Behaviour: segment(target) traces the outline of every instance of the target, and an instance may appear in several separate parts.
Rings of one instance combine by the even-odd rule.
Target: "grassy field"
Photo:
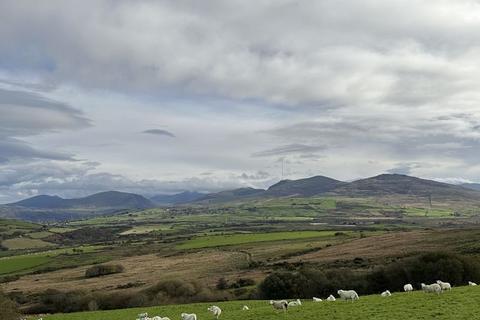
[[[32,239],[23,237],[21,238],[15,238],[4,240],[2,243],[3,246],[9,249],[14,250],[20,249],[41,248],[51,246],[54,244],[38,239]]]
[[[306,320],[329,319],[356,320],[378,320],[383,319],[387,320],[424,319],[478,319],[480,292],[480,287],[458,287],[449,292],[444,293],[438,296],[434,294],[427,294],[418,291],[411,293],[394,293],[391,297],[383,298],[378,295],[364,296],[354,303],[342,301],[328,302],[324,301],[316,303],[305,300],[302,306],[288,309],[287,314],[274,312],[271,306],[265,301],[238,301],[214,303],[222,308],[223,312],[220,319],[229,320],[252,320],[256,319],[271,320],[277,319]],[[140,312],[148,312],[150,317],[157,315],[167,316],[171,319],[179,319],[181,312],[196,313],[199,319],[213,319],[212,315],[206,310],[210,303],[177,305],[143,308],[137,308],[117,310],[50,315],[43,318],[47,320],[134,320]],[[247,311],[241,310],[243,305],[248,305],[251,309]]]
[[[28,269],[47,263],[50,259],[50,257],[43,255],[25,255],[23,256],[17,256],[10,258],[4,258],[0,260],[0,274],[7,274],[24,270]]]
[[[235,245],[258,242],[289,240],[326,237],[334,236],[335,232],[333,231],[294,231],[290,232],[280,232],[258,233],[233,234],[225,235],[205,236],[194,238],[176,246],[181,249],[192,249],[212,247]]]
[[[80,246],[82,247],[74,248],[56,249],[35,253],[29,254],[17,255],[9,257],[0,258],[0,275],[9,274],[13,274],[26,271],[45,264],[51,261],[53,258],[62,254],[76,255],[80,255],[79,250],[83,253],[93,252],[97,250],[102,248],[102,246]],[[74,252],[75,249],[78,252]]]

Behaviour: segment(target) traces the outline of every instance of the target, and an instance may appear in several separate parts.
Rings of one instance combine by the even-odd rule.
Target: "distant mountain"
[[[430,197],[440,200],[459,200],[463,199],[476,200],[480,201],[480,192],[465,188],[461,186],[424,179],[405,175],[395,174],[382,174],[377,176],[369,178],[357,180],[343,185],[332,190],[330,194],[355,197],[370,197],[393,196]]]
[[[151,201],[140,195],[115,191],[107,191],[94,194],[86,197],[73,199],[66,199],[56,196],[40,195],[13,203],[7,205],[9,206],[13,206],[40,209],[52,209],[95,208],[107,208],[144,209],[156,206]]]
[[[266,191],[263,189],[257,189],[248,187],[246,188],[241,188],[213,193],[208,194],[196,200],[196,202],[208,202],[206,203],[226,202],[246,199],[253,198],[257,196],[261,196]]]
[[[324,176],[315,176],[313,177],[296,180],[283,180],[275,184],[268,188],[264,195],[269,196],[293,196],[308,197],[322,194],[344,185],[347,183]]]
[[[8,205],[12,206],[19,206],[29,208],[61,208],[65,207],[67,200],[57,196],[41,195],[28,198]]]
[[[66,199],[56,196],[41,195],[30,198],[6,205],[0,206],[0,217],[39,222],[61,221],[72,220],[101,215],[121,213],[127,210],[140,210],[155,207],[153,202],[140,195],[114,191],[107,191],[76,199]]]
[[[169,195],[165,194],[161,194],[150,197],[150,200],[154,202],[155,204],[160,205],[171,205],[188,203],[194,201],[195,201],[205,196],[206,196],[206,194],[197,192],[185,191],[185,192]]]
[[[480,183],[466,183],[459,185],[465,188],[473,190],[480,191]]]

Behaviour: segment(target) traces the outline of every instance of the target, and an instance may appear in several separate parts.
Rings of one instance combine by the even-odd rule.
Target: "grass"
[[[0,274],[7,274],[14,273],[19,271],[26,270],[42,265],[48,262],[51,258],[47,256],[43,255],[24,255],[22,256],[17,256],[10,258],[6,258],[0,259]]]
[[[192,249],[223,246],[236,245],[249,243],[270,241],[291,240],[313,238],[334,236],[335,232],[333,231],[287,231],[285,232],[252,233],[235,234],[223,235],[203,236],[192,239],[178,245],[177,248],[182,249]]]
[[[480,287],[458,287],[449,292],[444,293],[438,296],[434,294],[426,294],[422,292],[404,293],[395,293],[390,297],[384,298],[377,295],[361,296],[359,301],[353,303],[342,301],[316,303],[309,301],[304,301],[302,306],[289,309],[286,314],[274,312],[271,306],[265,301],[235,301],[214,303],[224,310],[220,319],[229,320],[296,320],[300,319],[305,320],[330,319],[335,320],[360,320],[364,319],[373,320],[397,320],[414,319],[419,320],[434,319],[438,320],[465,319],[478,319],[478,302],[480,298]],[[199,319],[213,319],[212,315],[208,313],[207,307],[213,303],[199,303],[197,304],[174,305],[155,307],[136,308],[117,310],[48,315],[43,318],[47,320],[114,320],[135,319],[139,313],[148,312],[150,317],[158,315],[172,319],[179,319],[181,312],[196,313]],[[249,305],[250,311],[241,311],[242,305]]]
[[[28,233],[27,236],[33,239],[40,239],[45,238],[51,235],[52,235],[52,233],[47,231],[39,231],[41,232],[36,232]]]
[[[0,258],[0,275],[5,274],[24,273],[37,267],[49,263],[58,256],[64,254],[74,255],[80,257],[81,255],[78,251],[74,253],[74,249],[83,251],[80,253],[90,253],[102,248],[104,246],[83,246],[75,248],[55,249],[36,253],[19,255],[8,257]],[[63,259],[66,263],[73,262],[74,260],[73,256],[68,259]]]
[[[36,248],[41,248],[51,246],[53,246],[53,244],[39,239],[32,239],[23,237],[21,238],[16,238],[4,240],[2,243],[3,246],[6,247],[11,250],[27,249]]]

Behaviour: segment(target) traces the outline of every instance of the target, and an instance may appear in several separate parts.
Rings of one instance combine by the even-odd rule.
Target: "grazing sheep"
[[[215,317],[217,319],[218,319],[222,312],[222,311],[218,306],[212,305],[214,306],[210,306],[207,310],[211,312]]]
[[[150,319],[152,320],[169,320],[171,319],[167,317],[155,316]]]
[[[381,293],[382,298],[383,297],[387,297],[391,296],[391,294],[389,290],[387,290]]]
[[[145,313],[138,314],[138,319],[142,320],[148,318],[148,313],[145,312]]]
[[[245,310],[249,310],[249,307],[246,305],[245,304],[242,308],[242,310],[247,311]]]
[[[197,315],[193,313],[192,314],[182,313],[181,315],[181,319],[184,320],[197,320]]]
[[[442,289],[439,284],[435,283],[434,284],[426,285],[423,282],[421,285],[423,291],[429,293],[435,293],[440,294],[442,291]]]
[[[442,290],[451,290],[451,286],[450,283],[446,282],[442,282],[441,280],[437,280],[436,283],[439,284]]]
[[[296,299],[298,300],[288,302],[288,306],[291,307],[297,306],[301,306],[302,304],[300,300],[301,299]]]
[[[358,294],[353,290],[338,290],[337,292],[341,299],[346,300],[350,300],[353,302],[354,300],[358,300],[359,298]]]
[[[410,284],[406,284],[405,286],[404,284],[404,288],[403,286],[405,292],[412,292],[414,290],[412,285]]]
[[[285,300],[277,300],[279,301],[270,300],[270,305],[276,310],[284,310],[282,311],[286,312],[288,308],[288,302]]]
[[[330,301],[336,301],[336,298],[332,295],[331,295],[325,300]]]
[[[314,302],[322,302],[322,299],[320,298],[314,297],[312,298]]]
[[[474,282],[469,281],[468,284],[470,286],[476,286],[478,285]]]

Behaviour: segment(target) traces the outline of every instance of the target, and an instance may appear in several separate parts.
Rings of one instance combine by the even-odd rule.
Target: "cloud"
[[[287,145],[281,146],[275,148],[262,151],[256,152],[251,155],[254,157],[262,157],[277,156],[293,154],[298,154],[311,156],[315,152],[322,151],[326,149],[324,146],[317,146],[301,144],[291,144]]]
[[[23,138],[47,133],[51,133],[61,130],[68,130],[84,128],[91,125],[90,121],[78,110],[71,107],[64,103],[52,100],[33,92],[15,90],[0,88],[0,154],[3,162],[6,162],[15,160],[42,159],[74,161],[73,155],[68,153],[48,150],[42,150],[33,146],[19,137]]]
[[[156,135],[161,136],[165,136],[173,138],[175,137],[175,135],[169,131],[162,129],[150,129],[142,131],[142,133]]]

